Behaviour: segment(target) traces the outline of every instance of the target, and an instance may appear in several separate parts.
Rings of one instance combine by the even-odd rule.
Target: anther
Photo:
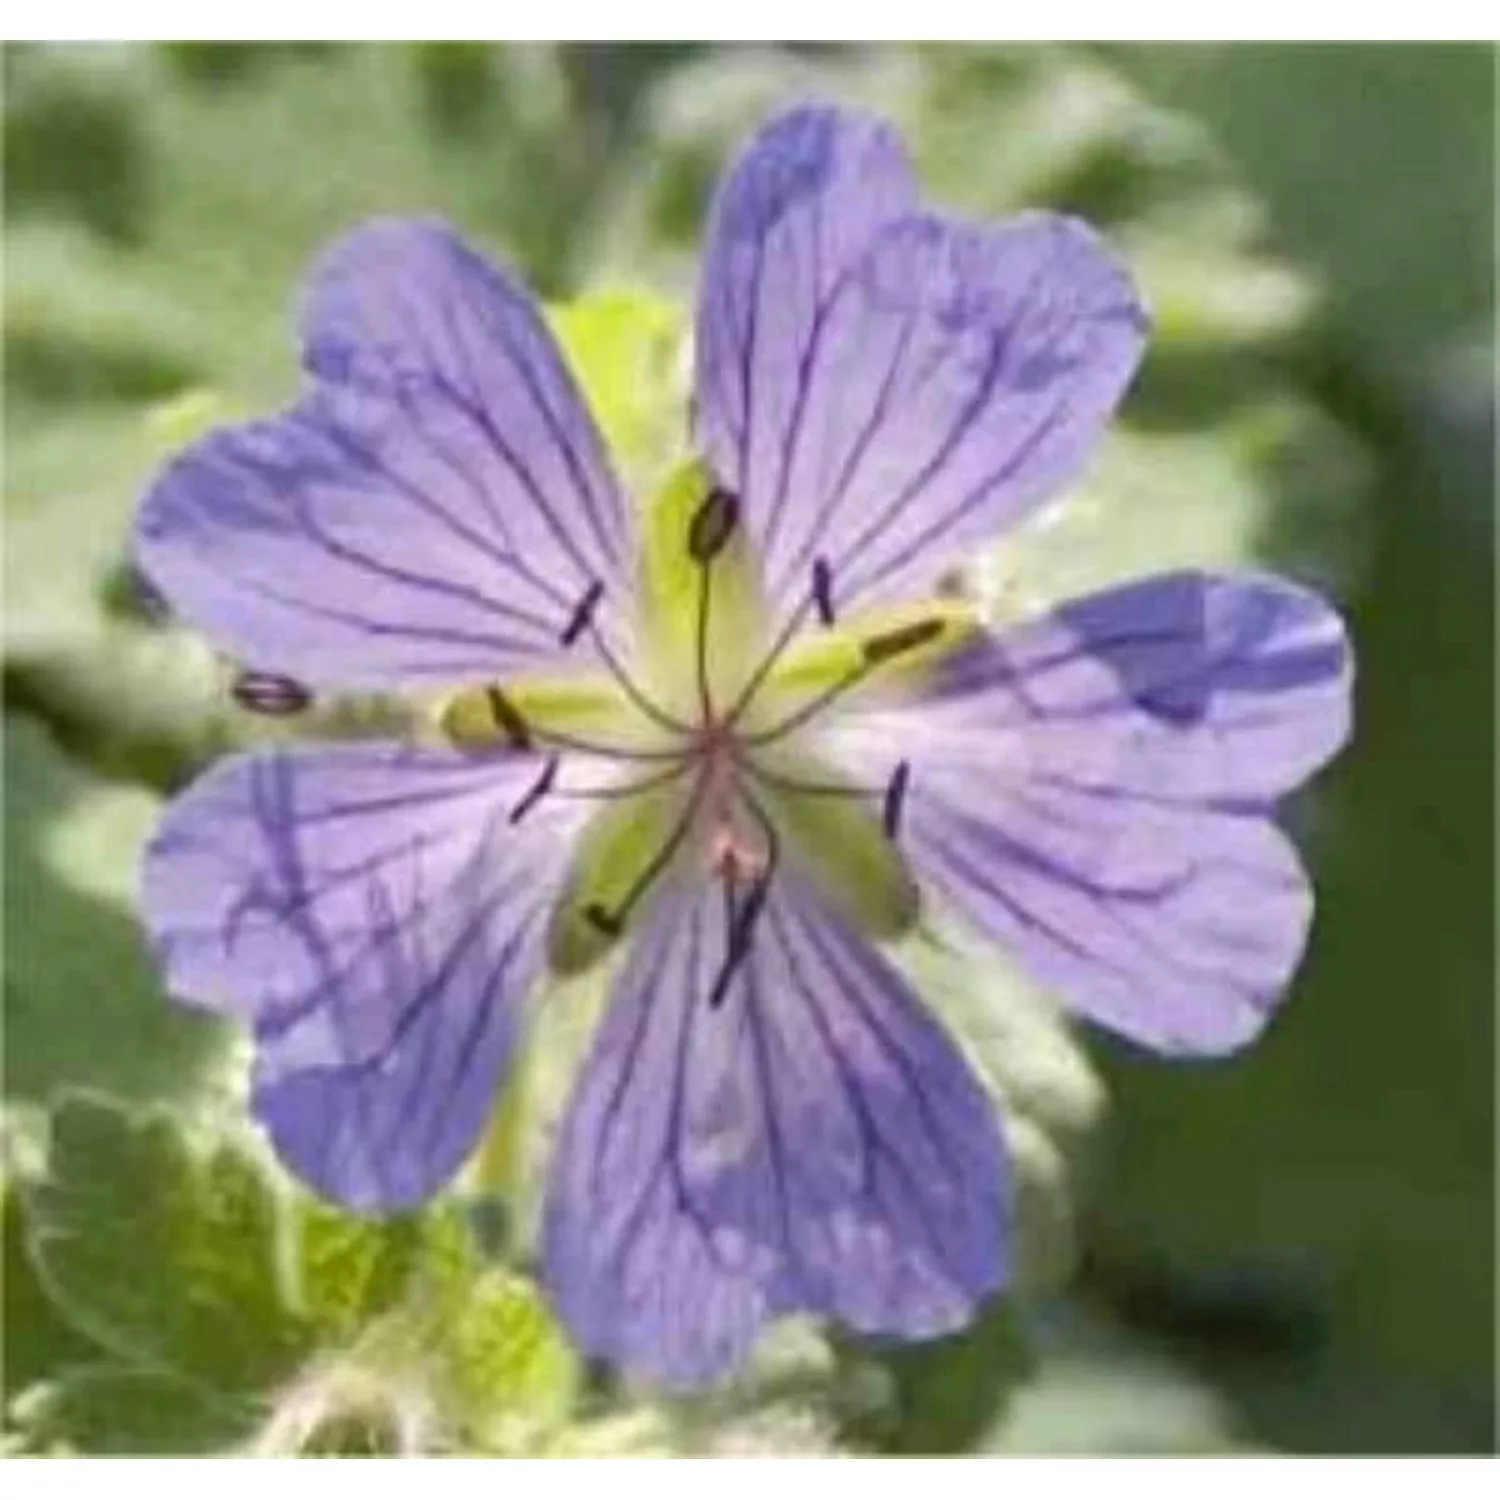
[[[714,560],[726,545],[738,525],[739,515],[739,501],[733,493],[716,485],[702,501],[693,517],[688,530],[688,551],[693,560],[701,564],[706,564]]]
[[[526,750],[531,748],[531,735],[526,720],[499,688],[489,684],[485,690],[486,700],[497,727],[503,731],[514,749]]]
[[[835,615],[832,597],[832,579],[830,566],[825,558],[820,557],[814,560],[812,571],[812,584],[813,598],[821,624],[825,627],[831,627],[835,620]]]
[[[247,669],[237,674],[230,688],[231,695],[240,706],[250,712],[273,717],[289,716],[304,711],[312,704],[312,695],[308,689],[290,677]]]
[[[554,755],[548,759],[535,783],[529,788],[509,814],[509,822],[513,825],[518,824],[527,814],[550,790],[555,780],[560,764],[559,757]]]
[[[861,644],[862,659],[867,667],[873,667],[916,649],[935,639],[943,633],[945,626],[942,618],[927,618],[865,639]]]
[[[909,762],[902,760],[897,764],[885,791],[882,812],[883,827],[887,837],[893,842],[897,839],[910,776]]]
[[[754,929],[764,907],[770,881],[763,879],[750,886],[743,906],[734,915],[726,942],[726,954],[707,1000],[709,1009],[716,1009],[724,1002],[730,982],[749,952]]]
[[[591,902],[583,908],[583,917],[598,931],[609,938],[618,938],[623,930],[623,925],[618,917],[598,902]]]
[[[604,592],[604,584],[596,579],[583,594],[559,637],[562,647],[571,647],[588,627]]]

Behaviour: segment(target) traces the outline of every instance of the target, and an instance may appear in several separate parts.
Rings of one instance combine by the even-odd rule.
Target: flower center
[[[857,923],[876,936],[896,936],[916,920],[917,892],[900,851],[899,830],[912,764],[903,757],[883,786],[862,786],[842,775],[819,750],[819,725],[826,715],[911,691],[919,673],[974,628],[973,614],[952,601],[837,620],[835,575],[823,558],[812,560],[805,594],[782,604],[779,622],[765,599],[735,497],[696,464],[678,472],[646,519],[634,636],[627,651],[606,639],[597,622],[604,589],[593,582],[582,592],[559,639],[566,650],[589,644],[602,672],[581,664],[575,677],[493,684],[457,695],[442,711],[442,729],[453,743],[483,754],[499,746],[547,753],[535,784],[510,812],[517,822],[546,799],[588,799],[597,803],[551,926],[553,967],[573,972],[594,962],[618,940],[656,893],[679,879],[722,887],[728,926],[726,972],[713,992],[721,998],[748,944],[784,852],[812,874]]]

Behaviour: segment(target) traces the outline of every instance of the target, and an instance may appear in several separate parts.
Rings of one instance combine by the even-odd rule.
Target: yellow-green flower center
[[[492,683],[462,692],[445,705],[439,722],[452,744],[482,754],[499,747],[534,750],[547,757],[533,793],[511,815],[524,816],[545,795],[597,799],[552,923],[549,953],[555,970],[577,972],[605,954],[657,892],[682,879],[719,884],[747,934],[778,862],[787,857],[812,874],[858,924],[877,937],[897,937],[917,919],[919,897],[896,838],[909,767],[903,760],[884,787],[863,787],[843,775],[818,752],[818,724],[828,714],[912,691],[924,671],[976,627],[973,611],[952,601],[864,613],[835,622],[826,567],[814,565],[805,597],[771,610],[735,497],[717,486],[700,464],[679,468],[647,511],[628,647],[607,640],[594,621],[603,591],[595,584],[581,598],[563,641],[580,652],[577,674]]]

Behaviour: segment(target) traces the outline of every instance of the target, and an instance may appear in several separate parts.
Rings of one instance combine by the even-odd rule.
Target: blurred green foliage
[[[182,45],[12,46],[4,51],[5,1315],[6,1443],[32,1451],[387,1451],[417,1448],[528,1452],[1428,1450],[1494,1446],[1492,322],[1494,55],[1463,47],[775,48]],[[669,1406],[583,1374],[526,1278],[487,1261],[456,1209],[379,1230],[296,1195],[243,1129],[243,1053],[217,1024],[164,1002],[133,918],[134,864],[164,795],[225,748],[271,733],[225,705],[225,664],[159,616],[124,557],[130,515],[151,468],[200,420],[271,406],[294,389],[293,294],[304,266],[331,236],[374,213],[440,212],[556,300],[596,286],[690,296],[706,197],[728,151],[774,102],[809,94],[868,104],[903,124],[933,194],[974,213],[1050,203],[1099,221],[1136,265],[1157,312],[1158,338],[1118,433],[1069,504],[983,560],[982,579],[998,613],[1016,613],[1114,576],[1190,562],[1269,561],[1335,590],[1351,613],[1361,672],[1355,745],[1292,817],[1319,881],[1320,922],[1297,990],[1261,1047],[1219,1066],[1173,1067],[1098,1045],[1113,1109],[1093,1138],[1048,1091],[1075,1066],[1006,1010],[971,1036],[1041,1183],[1028,1224],[1067,1204],[1084,1166],[1083,1270],[1064,1294],[1047,1277],[957,1338],[902,1352],[840,1344],[792,1327],[731,1391]],[[632,399],[680,380],[672,310],[617,292],[558,318],[575,358],[615,372],[608,421],[643,472],[674,437]],[[360,733],[379,708],[331,704],[315,728]],[[1009,997],[1011,979],[984,971],[968,987]],[[1058,1262],[1075,1231],[1060,1220],[1043,1258]]]
[[[266,1453],[332,1451],[378,1438],[379,1451],[504,1446],[510,1433],[545,1431],[563,1421],[577,1388],[578,1362],[529,1284],[481,1264],[460,1212],[447,1208],[379,1225],[286,1192],[271,1165],[233,1139],[186,1124],[180,1111],[128,1112],[98,1097],[68,1093],[50,1114],[48,1161],[19,1188],[20,1204],[6,1211],[20,1223],[24,1333],[46,1333],[66,1355],[22,1391],[12,1412],[29,1447],[152,1452],[215,1451],[231,1446]],[[54,1322],[39,1329],[44,1306]]]

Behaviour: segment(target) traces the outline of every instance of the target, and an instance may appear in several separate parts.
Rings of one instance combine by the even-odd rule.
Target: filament
[[[559,642],[565,649],[573,646],[585,632],[589,634],[600,658],[611,676],[627,697],[642,713],[660,727],[675,734],[686,735],[691,733],[691,727],[656,704],[637,683],[611,649],[597,623],[597,609],[604,595],[604,584],[595,579],[584,592],[559,636]]]
[[[664,770],[633,782],[582,788],[561,787],[553,789],[552,795],[570,800],[593,800],[602,801],[621,800],[669,784],[682,776],[694,764],[694,757],[684,752],[675,764]]]
[[[897,839],[910,780],[910,762],[904,759],[898,762],[884,787],[880,789],[837,783],[808,781],[774,772],[756,763],[752,757],[737,758],[737,763],[750,775],[768,787],[798,795],[823,796],[870,800],[880,796],[882,803],[882,825],[887,837],[894,843]]]
[[[743,904],[735,911],[730,879],[726,877],[726,923],[725,956],[706,1001],[710,1009],[716,1009],[724,1002],[730,982],[749,953],[755,929],[763,910],[780,861],[780,840],[772,821],[754,796],[742,787],[741,791],[745,803],[760,828],[766,844],[766,866],[747,890]]]
[[[926,644],[943,633],[945,623],[939,618],[928,618],[865,638],[860,644],[861,660],[847,674],[776,724],[764,730],[742,738],[739,744],[749,747],[772,743],[814,718],[827,706],[859,684],[877,667]]]
[[[770,770],[749,757],[737,758],[737,763],[753,777],[768,787],[797,794],[843,797],[861,799],[872,798],[878,794],[874,789],[841,783],[807,781]]]
[[[724,719],[725,727],[731,727],[741,718],[768,675],[790,645],[803,622],[813,599],[811,594],[804,598],[789,615],[775,639],[751,675]]]
[[[681,815],[657,851],[635,878],[625,894],[612,910],[597,902],[591,902],[584,909],[584,915],[596,928],[610,936],[619,936],[631,912],[675,857],[690,833],[711,779],[707,765],[701,771]]]
[[[709,631],[709,617],[712,569],[708,562],[700,566],[700,581],[695,642],[696,682],[703,721],[706,725],[713,720],[713,706],[708,667]]]
[[[559,766],[559,758],[555,754],[547,760],[539,777],[521,798],[509,814],[509,822],[513,825],[518,824],[526,815],[550,790],[556,777]]]

